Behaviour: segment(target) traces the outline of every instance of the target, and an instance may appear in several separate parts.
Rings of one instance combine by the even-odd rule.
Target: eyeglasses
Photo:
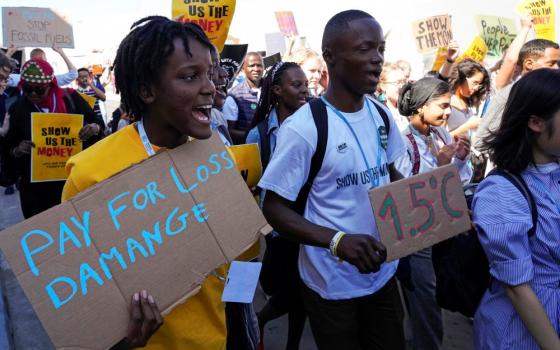
[[[483,87],[483,83],[481,81],[481,83],[474,81],[473,82],[470,78],[466,78],[466,79],[470,85],[471,85],[473,89],[479,89]]]
[[[23,89],[24,93],[28,94],[32,94],[34,92],[38,95],[44,95],[47,89],[47,87],[41,86],[36,86],[24,85],[22,89]]]

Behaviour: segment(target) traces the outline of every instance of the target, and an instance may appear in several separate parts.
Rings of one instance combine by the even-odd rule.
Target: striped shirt
[[[479,234],[479,238],[489,260],[491,276],[495,279],[483,298],[474,319],[475,348],[488,350],[501,349],[540,349],[515,310],[501,283],[513,286],[528,283],[542,304],[556,332],[560,333],[560,212],[556,202],[560,196],[560,166],[557,162],[535,167],[531,166],[523,172],[522,176],[527,183],[536,203],[539,215],[536,233],[532,238],[528,238],[528,231],[532,226],[531,210],[527,201],[519,191],[507,179],[497,176],[488,177],[480,185],[473,201],[473,219]]]

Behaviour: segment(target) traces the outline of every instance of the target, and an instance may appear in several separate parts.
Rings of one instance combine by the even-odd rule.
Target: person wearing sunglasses
[[[21,178],[20,188],[20,196],[22,211],[25,218],[31,217],[60,203],[64,181],[31,182],[31,163],[30,159],[32,149],[34,145],[31,140],[31,114],[36,112],[43,113],[65,113],[80,114],[84,116],[84,125],[79,134],[84,149],[90,146],[100,139],[105,127],[103,119],[95,115],[85,100],[74,90],[60,88],[49,63],[40,59],[27,61],[22,67],[21,78],[19,85],[22,95],[9,109],[10,121],[10,128],[6,136],[6,143],[14,169]]]

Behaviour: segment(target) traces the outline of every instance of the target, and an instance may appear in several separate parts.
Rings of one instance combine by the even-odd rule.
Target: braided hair
[[[251,128],[255,127],[262,121],[266,119],[272,110],[279,102],[278,97],[273,91],[273,86],[280,85],[283,74],[290,68],[300,68],[299,64],[292,62],[277,62],[271,67],[269,69],[262,80],[261,93],[254,116]]]
[[[131,27],[131,31],[123,40],[118,48],[114,63],[115,82],[117,93],[120,93],[124,112],[140,117],[146,109],[146,105],[140,97],[141,90],[149,88],[159,79],[164,60],[172,54],[174,49],[173,41],[176,37],[182,39],[186,55],[192,57],[189,47],[188,38],[194,38],[204,46],[211,50],[213,46],[204,32],[198,25],[191,23],[179,23],[162,16],[149,16],[136,21]]]

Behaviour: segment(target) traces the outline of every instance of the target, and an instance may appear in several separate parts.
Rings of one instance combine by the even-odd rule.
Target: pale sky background
[[[466,48],[477,33],[474,19],[474,15],[495,15],[512,18],[518,23],[519,18],[514,9],[519,0],[347,0],[339,1],[325,0],[321,1],[299,0],[237,0],[235,12],[229,33],[249,44],[249,50],[265,50],[265,33],[278,32],[274,11],[293,11],[300,35],[306,36],[309,46],[319,52],[324,25],[332,15],[343,10],[355,8],[368,12],[378,19],[386,33],[390,31],[387,43],[386,62],[404,58],[413,64],[413,76],[417,77],[422,74],[422,56],[416,52],[414,40],[412,36],[411,23],[415,20],[434,15],[452,14],[453,32],[462,49]],[[97,0],[93,1],[73,0],[0,0],[0,6],[17,6],[50,7],[69,15],[73,24],[76,49],[66,51],[77,66],[92,64],[96,59],[91,53],[91,49],[115,49],[126,34],[134,21],[144,16],[156,14],[167,16],[171,16],[171,0]],[[59,72],[66,69],[53,51],[47,50],[48,57]],[[560,30],[560,18],[556,15],[556,32]],[[560,10],[560,0],[555,0],[556,10]]]

